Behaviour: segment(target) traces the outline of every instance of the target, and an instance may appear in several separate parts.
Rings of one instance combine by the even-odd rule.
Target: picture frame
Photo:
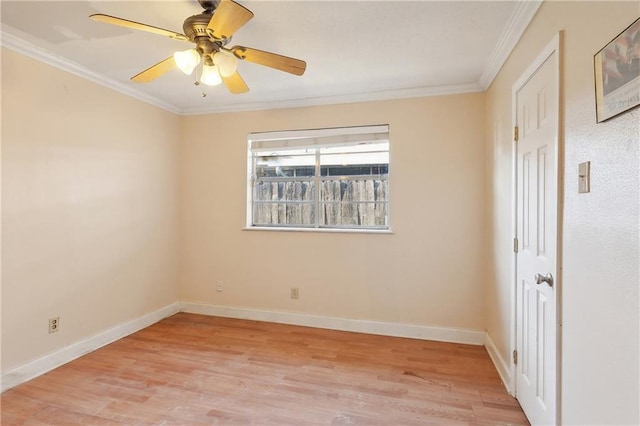
[[[640,18],[638,18],[599,51],[594,56],[594,64],[596,107],[596,122],[600,123],[614,117],[640,105]]]

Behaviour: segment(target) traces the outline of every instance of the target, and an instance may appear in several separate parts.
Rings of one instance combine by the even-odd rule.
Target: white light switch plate
[[[579,185],[578,190],[579,193],[590,193],[590,163],[588,160],[587,162],[579,163],[578,170]]]

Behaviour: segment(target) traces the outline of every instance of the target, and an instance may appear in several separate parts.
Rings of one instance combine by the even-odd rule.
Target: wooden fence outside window
[[[263,178],[255,183],[253,201],[254,205],[253,224],[257,226],[291,226],[316,227],[316,209],[320,214],[317,226],[379,228],[388,226],[388,182],[386,176],[364,177],[360,176],[356,177],[351,176],[346,178],[319,178],[320,194],[316,200],[315,194],[316,178],[294,179]]]

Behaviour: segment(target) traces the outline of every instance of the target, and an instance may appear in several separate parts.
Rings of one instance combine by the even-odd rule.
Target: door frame
[[[563,137],[564,131],[563,108],[562,64],[563,60],[561,46],[563,38],[562,32],[558,32],[529,65],[512,86],[512,129],[515,129],[517,121],[517,94],[531,78],[542,64],[555,53],[555,64],[557,91],[557,108],[556,159],[555,170],[557,178],[557,205],[556,209],[557,219],[556,242],[556,269],[554,275],[554,285],[556,292],[556,424],[560,424],[561,416],[561,403],[562,317],[562,244],[564,184],[564,144]],[[517,302],[516,298],[517,274],[517,254],[514,249],[511,258],[510,325],[510,351],[516,350],[517,341]],[[517,208],[518,192],[517,143],[512,133],[512,202],[511,209],[512,213],[511,222],[513,238],[518,238],[517,231],[518,212]],[[509,387],[511,395],[517,398],[516,390],[517,370],[512,357],[510,357],[510,380]]]

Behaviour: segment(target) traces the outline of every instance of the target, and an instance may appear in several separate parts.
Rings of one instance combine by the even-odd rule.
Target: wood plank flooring
[[[517,402],[506,393],[484,347],[361,334],[277,324],[180,313],[1,394],[1,425],[125,424],[130,425],[337,425],[350,424],[373,425],[470,425],[529,424]]]

